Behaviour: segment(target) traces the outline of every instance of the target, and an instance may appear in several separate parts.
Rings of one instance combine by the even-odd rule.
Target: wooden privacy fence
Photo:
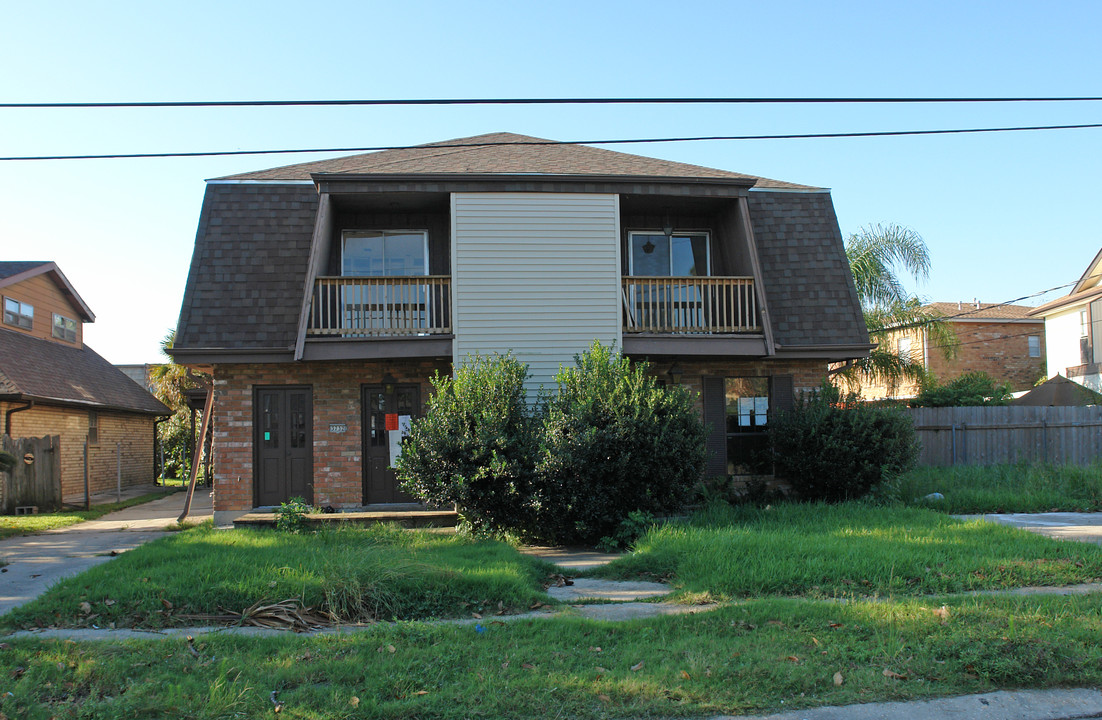
[[[907,409],[922,446],[918,464],[927,466],[986,465],[1023,462],[1086,465],[1102,458],[1102,406],[1077,407],[989,406],[985,407],[925,408]]]
[[[38,438],[12,438],[5,434],[0,440],[0,448],[14,456],[15,464],[10,472],[0,472],[2,496],[0,510],[3,514],[15,514],[18,509],[36,507],[38,512],[48,512],[60,509],[62,505],[60,439],[57,435]]]

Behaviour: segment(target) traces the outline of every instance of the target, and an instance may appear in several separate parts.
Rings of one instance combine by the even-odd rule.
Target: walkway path
[[[99,519],[37,534],[0,540],[0,559],[10,564],[0,570],[0,615],[37,597],[59,580],[79,573],[124,552],[165,534],[164,528],[174,524],[183,508],[185,493],[179,492],[170,496],[108,514]],[[212,517],[212,505],[208,490],[196,489],[189,520],[199,521]]]
[[[1021,513],[1001,514],[995,513],[979,515],[959,515],[954,517],[965,520],[984,519],[988,521],[1011,526],[1053,538],[1102,544],[1102,513],[1049,512],[1051,513]]]

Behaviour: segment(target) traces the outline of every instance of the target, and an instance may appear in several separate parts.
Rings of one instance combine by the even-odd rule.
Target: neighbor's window
[[[1028,355],[1032,358],[1039,358],[1041,355],[1041,347],[1040,336],[1032,335],[1028,337]]]
[[[68,342],[76,342],[77,338],[77,321],[55,313],[53,315],[53,337],[61,339]]]
[[[900,358],[911,359],[912,355],[912,339],[908,337],[898,338],[897,345],[897,353]]]
[[[98,411],[89,411],[88,420],[88,426],[87,441],[89,445],[99,445],[98,428]]]
[[[725,379],[725,391],[728,474],[763,474],[768,472],[771,462],[768,453],[768,444],[765,432],[769,415],[769,379],[762,377],[734,377]]]
[[[368,277],[382,277],[421,276],[429,274],[427,254],[428,235],[427,231],[412,230],[380,231],[344,231],[342,238],[342,261],[341,274],[345,276]]]
[[[33,325],[33,321],[34,307],[28,304],[5,296],[3,318],[5,323],[14,326],[26,329],[31,329]]]
[[[1093,351],[1091,361],[1096,364],[1102,363],[1102,300],[1095,300],[1090,304],[1091,336]]]
[[[710,245],[708,233],[675,233],[669,237],[662,233],[644,232],[630,232],[629,236],[630,244],[630,274],[636,276],[683,277],[710,276]]]

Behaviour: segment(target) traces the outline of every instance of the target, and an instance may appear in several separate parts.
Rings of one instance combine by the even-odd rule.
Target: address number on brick
[[[333,423],[329,425],[329,431],[332,433],[345,433],[347,430],[347,425],[343,423]]]

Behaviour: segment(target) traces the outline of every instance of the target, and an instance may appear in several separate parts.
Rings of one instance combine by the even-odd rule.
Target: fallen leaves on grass
[[[833,678],[833,684],[836,686],[841,686],[844,682],[843,674],[839,671],[834,673]]]
[[[942,605],[938,610],[934,610],[934,615],[940,618],[941,622],[943,625],[947,623],[950,615],[949,609],[946,605]]]
[[[645,663],[644,661],[640,661],[640,662],[630,667],[631,672],[637,672],[644,668]]]
[[[291,630],[295,632],[307,632],[331,625],[332,618],[329,614],[311,607],[305,607],[296,599],[289,599],[281,602],[266,605],[259,602],[238,613],[230,613],[239,618],[242,624],[265,628]]]
[[[883,672],[883,676],[891,679],[906,680],[908,676],[903,674],[900,674],[890,669],[885,668]]]

